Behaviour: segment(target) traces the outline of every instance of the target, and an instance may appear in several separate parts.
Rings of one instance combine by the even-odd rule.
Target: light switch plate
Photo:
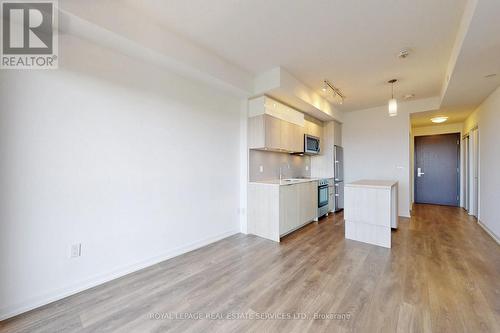
[[[70,256],[71,258],[80,257],[81,255],[81,243],[76,243],[78,244],[73,244],[71,247],[71,251]]]
[[[261,164],[259,167],[259,171],[262,173],[264,170],[263,166]]]
[[[306,164],[305,170],[308,171],[309,170],[309,166],[307,165]]]

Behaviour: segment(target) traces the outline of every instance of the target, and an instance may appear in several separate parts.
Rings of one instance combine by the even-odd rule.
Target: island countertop
[[[360,180],[345,184],[346,187],[361,187],[378,188],[382,188],[389,189],[394,186],[398,184],[398,182],[397,181],[387,180]]]

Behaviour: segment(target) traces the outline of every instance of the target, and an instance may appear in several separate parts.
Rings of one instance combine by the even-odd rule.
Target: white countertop
[[[397,181],[385,180],[359,180],[357,181],[345,184],[346,187],[361,187],[376,188],[380,188],[389,189],[394,186],[398,184],[398,182]]]
[[[319,180],[319,178],[290,178],[288,182],[286,178],[280,181],[279,179],[266,180],[249,182],[249,184],[273,185],[282,186],[291,185],[310,182]]]

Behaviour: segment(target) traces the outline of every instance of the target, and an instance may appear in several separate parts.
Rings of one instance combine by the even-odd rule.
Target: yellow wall
[[[438,124],[429,126],[421,127],[416,127],[412,129],[413,136],[433,135],[453,133],[462,133],[464,128],[464,123],[453,123],[449,124]]]
[[[478,118],[479,108],[478,108],[471,114],[469,116],[465,121],[464,124],[464,133],[466,133],[470,131],[473,128],[478,125]]]
[[[500,141],[500,86],[466,119],[464,128],[466,132],[477,126],[479,131],[479,219],[483,227],[498,240],[500,237],[500,207],[498,203],[500,202],[500,175],[498,171],[500,163],[500,157],[498,145]]]

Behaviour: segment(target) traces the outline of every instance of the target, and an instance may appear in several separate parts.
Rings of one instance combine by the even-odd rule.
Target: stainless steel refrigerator
[[[338,211],[344,209],[344,181],[343,148],[339,146],[335,145],[334,148],[334,211]]]

